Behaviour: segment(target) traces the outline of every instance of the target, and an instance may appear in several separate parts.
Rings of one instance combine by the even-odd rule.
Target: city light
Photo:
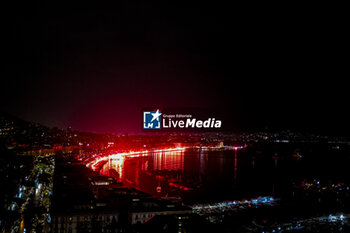
[[[129,158],[148,156],[153,153],[173,152],[178,152],[185,151],[187,147],[177,147],[173,148],[155,149],[154,150],[134,151],[120,153],[105,155],[103,157],[99,157],[97,156],[93,161],[86,164],[86,166],[91,168],[92,170],[96,171],[98,168],[98,164],[100,164],[108,161],[109,160],[120,160],[124,161],[124,159]]]
[[[193,212],[199,214],[205,214],[216,213],[220,212],[231,211],[235,208],[241,207],[245,208],[249,208],[256,207],[264,205],[273,205],[278,201],[274,198],[270,196],[265,196],[267,197],[260,197],[253,199],[249,200],[233,201],[228,201],[215,203],[201,204],[193,205],[192,208]]]

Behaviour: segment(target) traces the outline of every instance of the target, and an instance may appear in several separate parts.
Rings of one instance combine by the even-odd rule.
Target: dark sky
[[[85,131],[118,133],[127,132],[140,132],[141,126],[139,121],[142,107],[199,107],[223,115],[223,123],[228,130],[253,130],[268,127],[341,134],[348,134],[350,128],[348,106],[348,47],[347,28],[344,24],[345,16],[330,8],[279,6],[262,8],[258,6],[233,6],[216,3],[207,4],[201,3],[129,3],[118,1],[112,5],[104,3],[96,5],[83,2],[66,4],[60,3],[21,5],[15,3],[3,8],[2,21],[2,53],[4,60],[1,81],[0,110],[34,122],[64,128],[68,126]]]

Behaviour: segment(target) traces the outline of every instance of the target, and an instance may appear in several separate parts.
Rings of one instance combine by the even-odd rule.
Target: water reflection
[[[227,200],[247,200],[261,196],[274,196],[286,200],[291,200],[293,204],[288,203],[288,208],[292,208],[291,213],[301,210],[302,214],[312,211],[319,215],[327,213],[331,210],[335,213],[339,210],[344,211],[345,202],[343,198],[350,188],[347,184],[348,180],[342,177],[348,169],[348,156],[340,157],[330,160],[328,151],[323,152],[318,150],[317,153],[309,153],[304,158],[296,157],[291,153],[292,149],[288,147],[276,153],[275,149],[255,150],[216,150],[188,149],[180,151],[151,152],[146,155],[122,158],[111,156],[110,160],[103,165],[101,173],[114,177],[125,184],[132,186],[158,197],[176,201],[178,200],[190,205],[197,203],[223,203]],[[261,218],[265,221],[265,217]]]
[[[211,192],[225,192],[237,186],[238,168],[238,159],[237,150],[233,151],[188,150],[184,151],[154,152],[146,156],[127,158],[129,157],[115,159],[114,155],[105,163],[99,173],[106,175],[111,176],[126,184],[140,189],[153,195],[168,196],[186,196],[186,193],[190,193]]]
[[[100,171],[100,173],[108,176],[112,176],[118,180],[123,180],[124,178],[124,167],[125,157],[121,156],[117,158],[113,158],[109,157],[108,160],[108,162],[104,165]]]
[[[167,196],[179,196],[184,200],[196,200],[203,198],[205,202],[210,199],[219,200],[228,200],[276,194],[293,195],[293,187],[309,176],[312,167],[312,172],[326,177],[330,175],[334,176],[347,168],[338,169],[339,166],[345,166],[345,162],[337,163],[337,169],[331,169],[327,155],[323,155],[324,160],[320,160],[320,153],[309,154],[310,159],[295,159],[287,149],[283,153],[252,151],[219,150],[187,149],[175,151],[152,152],[139,156],[126,157],[111,156],[101,169],[101,173],[113,177],[127,185],[135,187],[145,192],[162,197]],[[157,187],[161,188],[160,192],[157,192]]]
[[[104,175],[111,176],[115,178],[119,181],[138,187],[140,186],[140,180],[147,176],[152,177],[157,176],[158,181],[160,176],[162,180],[167,175],[166,172],[170,173],[175,172],[181,174],[173,177],[172,181],[181,182],[181,175],[184,170],[184,151],[171,151],[169,152],[155,152],[151,153],[147,156],[141,157],[125,157],[115,158],[115,156],[111,156],[106,164],[101,168],[100,173]],[[146,183],[150,183],[147,180]]]
[[[234,159],[234,187],[238,186],[237,185],[237,150],[235,150]]]
[[[183,170],[184,168],[184,152],[180,151],[176,152],[169,152],[153,153],[151,157],[152,157],[153,165],[153,170]],[[143,162],[148,162],[147,160]],[[148,169],[144,169],[142,170],[146,170]]]

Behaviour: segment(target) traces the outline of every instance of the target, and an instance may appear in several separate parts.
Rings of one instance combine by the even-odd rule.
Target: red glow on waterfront
[[[183,151],[187,148],[185,147],[178,147],[174,148],[169,148],[159,149],[140,151],[134,151],[119,153],[106,155],[101,157],[97,156],[93,161],[86,164],[86,166],[90,168],[95,171],[97,171],[99,167],[99,165],[109,161],[109,160],[118,161],[124,161],[126,157],[127,158],[130,158],[147,156],[153,153],[174,152],[178,152]]]
[[[175,146],[171,148],[156,148],[147,150],[142,148],[138,151],[117,152],[112,150],[91,154],[86,158],[84,164],[91,169],[99,173],[100,175],[112,177],[117,181],[132,187],[134,187],[156,195],[160,195],[173,194],[179,192],[188,192],[196,189],[201,186],[200,182],[192,177],[188,177],[184,172],[186,170],[185,165],[185,150],[194,150],[194,153],[199,153],[201,158],[200,164],[193,164],[189,159],[186,165],[203,172],[206,168],[208,161],[207,151],[211,150],[216,151],[232,150],[235,151],[235,179],[237,176],[237,156],[238,150],[245,148],[247,146],[190,146]],[[161,187],[161,192],[158,191],[157,187]]]
[[[128,152],[116,153],[108,154],[101,156],[96,155],[91,162],[91,160],[85,165],[95,171],[99,170],[100,166],[107,162],[111,160],[116,161],[123,161],[127,158],[132,158],[139,157],[148,156],[153,153],[177,152],[185,151],[189,147],[174,147],[176,148],[171,148],[155,149],[151,150],[133,151]],[[246,148],[246,145],[242,146],[228,146],[218,147],[224,149],[235,150],[236,152],[241,149]],[[199,149],[206,149],[211,148],[211,147],[199,147]]]

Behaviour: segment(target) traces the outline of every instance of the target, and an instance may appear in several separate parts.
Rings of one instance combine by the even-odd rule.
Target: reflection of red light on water
[[[150,177],[156,175],[158,186],[160,181],[165,182],[171,187],[179,191],[188,191],[193,190],[192,184],[188,184],[187,188],[179,183],[183,183],[181,176],[184,169],[184,152],[188,147],[175,147],[173,148],[159,148],[152,150],[145,150],[103,154],[101,153],[92,155],[87,159],[85,161],[86,166],[95,171],[99,171],[100,174],[108,176],[112,175],[115,179],[124,183],[124,181],[132,186],[138,187],[141,181],[141,177],[146,175]],[[228,146],[223,149],[235,150],[237,155],[237,151],[246,147],[247,146]],[[149,187],[153,185],[151,180],[146,186]],[[145,159],[132,159],[135,158],[139,158],[146,157],[150,157]],[[143,180],[143,184],[145,187],[145,181]],[[234,162],[237,163],[237,158]],[[149,165],[147,163],[151,161]]]
[[[96,159],[86,165],[95,171],[98,170],[99,166],[98,165],[102,162],[106,162],[109,160],[121,160],[123,163],[126,157],[131,158],[138,157],[147,156],[151,153],[171,152],[174,152],[183,151],[187,148],[181,147],[177,147],[175,148],[171,148],[157,149],[149,151],[148,150],[144,151],[133,151],[120,153],[112,154],[101,157],[96,157]]]

